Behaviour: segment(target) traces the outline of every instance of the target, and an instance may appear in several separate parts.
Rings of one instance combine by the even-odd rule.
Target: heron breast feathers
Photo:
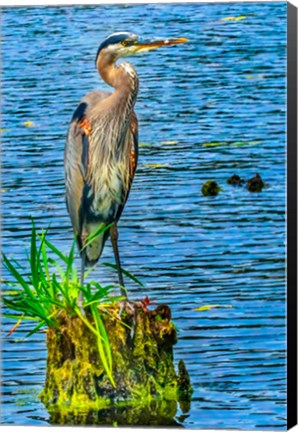
[[[100,173],[100,178],[98,178],[96,183],[96,187],[94,191],[94,197],[91,208],[92,213],[99,218],[105,221],[115,220],[119,207],[124,204],[123,197],[124,185],[118,168],[108,169],[106,166],[104,170],[103,168]]]

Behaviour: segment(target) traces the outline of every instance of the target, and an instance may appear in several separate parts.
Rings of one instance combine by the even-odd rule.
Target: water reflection
[[[52,412],[49,409],[50,415],[49,423],[53,425],[88,425],[119,426],[158,426],[183,427],[182,424],[175,420],[177,409],[177,401],[163,401],[153,401],[147,405],[114,407],[97,411],[79,412],[68,412],[58,411]]]

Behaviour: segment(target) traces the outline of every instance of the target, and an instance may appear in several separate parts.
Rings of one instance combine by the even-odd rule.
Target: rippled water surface
[[[2,116],[3,172],[1,193],[3,205],[3,249],[10,258],[23,260],[30,235],[30,215],[34,216],[39,229],[51,223],[50,239],[65,252],[71,247],[72,233],[64,199],[63,149],[69,120],[78,101],[88,91],[104,86],[93,64],[99,43],[109,34],[121,30],[128,30],[146,37],[187,37],[190,41],[186,44],[155,51],[131,60],[139,73],[140,89],[136,109],[138,115],[141,145],[138,170],[131,193],[120,223],[120,248],[124,267],[145,282],[146,293],[132,284],[127,285],[133,299],[147,294],[153,300],[170,304],[179,333],[179,341],[175,348],[175,361],[184,358],[190,373],[194,391],[189,413],[177,412],[177,421],[186,427],[266,429],[281,429],[286,427],[285,337],[285,145],[286,3],[208,4],[48,7],[3,8],[2,24],[3,88]],[[44,383],[46,360],[45,336],[42,331],[23,343],[16,343],[31,327],[23,323],[14,335],[3,340],[3,422],[10,424],[48,424],[49,415],[37,397]],[[247,180],[257,172],[270,185],[260,193],[250,193],[244,188],[234,188],[225,182],[234,172]],[[217,197],[203,197],[200,186],[208,179],[215,179],[223,189]],[[114,272],[99,266],[94,276],[104,283],[110,281],[117,282]],[[213,309],[199,312],[193,309],[204,305],[228,305],[233,307]],[[107,244],[103,256],[105,261],[113,261],[111,246]],[[12,326],[14,321],[4,318],[4,335]],[[27,128],[23,122],[35,122]]]

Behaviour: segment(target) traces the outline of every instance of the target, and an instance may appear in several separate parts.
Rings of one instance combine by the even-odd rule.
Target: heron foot
[[[120,302],[120,307],[118,315],[118,319],[122,320],[121,319],[123,312],[125,311],[133,317],[133,322],[131,327],[131,331],[130,335],[133,340],[133,338],[135,333],[136,323],[136,319],[137,309],[142,309],[143,312],[149,312],[148,307],[148,306],[156,303],[150,300],[148,296],[147,296],[143,299],[139,299],[133,302],[128,300],[128,298],[125,299]]]
[[[125,300],[120,301],[120,307],[118,316],[120,319],[124,311],[128,310],[128,312],[134,312],[135,310],[135,303],[130,301],[126,298]]]

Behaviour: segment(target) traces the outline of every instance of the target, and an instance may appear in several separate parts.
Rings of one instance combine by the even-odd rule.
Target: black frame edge
[[[287,428],[291,428],[297,424],[297,8],[289,2],[287,4]]]

